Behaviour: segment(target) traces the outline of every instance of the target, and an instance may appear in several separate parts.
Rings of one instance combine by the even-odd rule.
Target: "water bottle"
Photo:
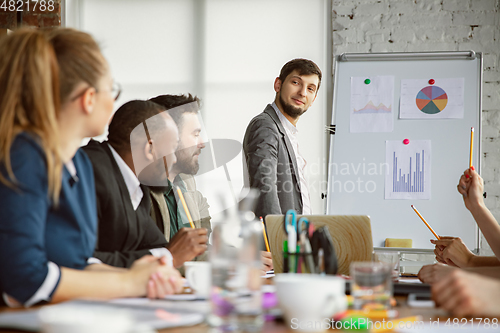
[[[211,312],[208,318],[209,325],[222,332],[233,332],[237,331],[256,332],[260,331],[263,324],[261,286],[262,275],[260,253],[262,238],[262,224],[256,219],[254,214],[245,205],[240,205],[240,210],[229,209],[223,221],[214,224],[212,234],[212,245],[210,251],[210,259],[212,270]]]

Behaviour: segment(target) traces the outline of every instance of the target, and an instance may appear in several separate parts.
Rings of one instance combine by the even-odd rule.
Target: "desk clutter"
[[[329,274],[333,275],[337,273],[337,260],[332,240],[327,227],[325,226],[316,229],[312,223],[306,217],[302,217],[297,222],[296,212],[290,209],[285,216],[284,228],[288,239],[283,241],[283,255],[284,273],[304,273]]]
[[[392,309],[396,305],[393,294],[429,293],[429,286],[416,281],[412,283],[394,282],[400,277],[393,274],[395,269],[399,270],[399,253],[395,247],[390,252],[377,250],[372,254],[370,218],[366,216],[299,216],[292,210],[284,216],[266,216],[267,233],[273,257],[275,274],[271,285],[265,284],[268,276],[261,276],[259,255],[262,235],[267,236],[262,223],[255,220],[246,221],[239,216],[233,215],[225,222],[221,222],[214,227],[211,262],[186,262],[186,294],[170,295],[161,300],[151,300],[144,298],[127,298],[104,302],[76,300],[29,311],[0,313],[0,328],[14,328],[28,331],[63,332],[149,333],[156,329],[195,325],[206,322],[216,331],[241,330],[259,331],[264,322],[283,318],[286,326],[303,331],[319,331],[326,327],[320,325],[346,325],[354,320],[357,326],[366,325],[385,319],[413,321],[419,318],[398,318],[398,312]],[[242,243],[238,246],[231,243],[240,238]]]
[[[298,252],[296,247],[300,239],[294,244],[295,248],[291,248],[289,242],[289,234],[285,231],[286,225],[293,225],[292,219],[296,219],[295,234],[298,227],[302,231],[307,223],[309,229],[312,224],[317,232],[315,237],[309,236],[309,241],[311,245],[311,252],[314,262],[314,272],[324,272],[328,274],[341,274],[348,275],[351,262],[358,261],[371,261],[373,248],[371,224],[369,216],[359,215],[313,215],[307,216],[287,214],[288,220],[286,224],[284,215],[267,215],[265,220],[275,273],[292,272],[291,267],[295,271],[299,266],[289,267],[302,258],[300,268],[305,267],[305,272],[310,271],[307,263],[311,257],[305,246]],[[325,261],[326,252],[330,247],[330,239],[334,249]],[[320,248],[323,248],[323,260],[320,259]],[[300,222],[304,217],[308,223]],[[288,248],[288,252],[284,250],[285,243]],[[283,260],[286,254],[288,260]],[[316,247],[316,252],[313,247],[314,243]],[[310,235],[310,229],[306,234]],[[320,263],[323,262],[324,268]]]

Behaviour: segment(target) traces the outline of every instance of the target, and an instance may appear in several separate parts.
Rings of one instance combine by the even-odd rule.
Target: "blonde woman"
[[[0,39],[0,139],[0,300],[11,306],[22,304],[28,306],[44,301],[60,301],[80,297],[107,299],[117,297],[147,296],[162,297],[166,294],[181,291],[181,281],[179,273],[167,264],[165,258],[145,257],[135,262],[129,270],[115,268],[92,261],[96,238],[97,217],[92,166],[87,156],[79,148],[82,139],[102,134],[112,112],[113,103],[119,92],[115,89],[108,65],[92,37],[85,33],[70,29],[59,29],[49,33],[32,30],[21,30]]]

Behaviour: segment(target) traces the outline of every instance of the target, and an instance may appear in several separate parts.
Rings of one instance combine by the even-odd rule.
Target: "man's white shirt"
[[[296,158],[297,166],[299,175],[301,196],[303,205],[302,214],[307,215],[312,214],[309,191],[305,177],[305,167],[307,163],[303,156],[299,153],[298,136],[298,130],[281,112],[278,108],[274,101],[272,106],[278,116],[292,145]]]
[[[134,210],[138,210],[137,209],[144,195],[142,190],[140,186],[140,182],[135,174],[117,152],[113,148],[112,146],[108,144],[109,147],[118,166],[126,184]],[[152,255],[156,257],[160,257],[167,256],[170,266],[173,266],[173,258],[170,252],[165,248],[157,248],[149,250]]]

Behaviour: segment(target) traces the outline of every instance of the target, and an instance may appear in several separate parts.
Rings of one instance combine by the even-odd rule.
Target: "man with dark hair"
[[[208,200],[196,189],[194,176],[200,168],[198,158],[201,152],[205,147],[205,143],[200,134],[202,129],[198,111],[200,104],[198,97],[189,95],[160,95],[149,100],[164,106],[179,128],[179,144],[176,154],[177,161],[169,172],[169,179],[173,184],[166,188],[156,187],[151,187],[152,208],[151,214],[158,226],[164,233],[167,240],[176,234],[177,230],[182,230],[189,228],[182,208],[177,205],[174,194],[173,187],[178,186],[183,193],[189,211],[196,227],[203,227],[207,229],[209,235],[211,230]],[[261,257],[264,272],[273,268],[271,254],[263,251]],[[199,261],[209,259],[207,252],[194,259]]]
[[[162,95],[149,99],[165,108],[177,125],[179,132],[179,146],[175,153],[177,162],[173,166],[169,173],[169,184],[165,187],[150,187],[152,203],[151,215],[157,225],[164,233],[167,240],[173,237],[179,231],[190,227],[184,209],[178,205],[178,201],[175,188],[180,188],[183,194],[188,209],[196,228],[202,227],[208,229],[208,236],[211,230],[209,208],[206,198],[197,190],[193,175],[197,173],[199,169],[198,157],[205,145],[200,134],[202,130],[198,112],[200,103],[198,97],[189,95]],[[207,253],[196,258],[196,260],[207,260]]]
[[[306,162],[299,151],[296,125],[300,116],[308,110],[315,100],[321,81],[322,73],[315,63],[306,59],[294,59],[284,65],[274,83],[274,89],[276,93],[274,102],[268,105],[263,112],[251,120],[248,126],[244,137],[243,146],[250,187],[258,188],[261,192],[256,209],[256,215],[264,217],[269,214],[285,214],[287,210],[294,209],[300,214],[312,214],[309,195],[304,173]]]
[[[196,256],[206,251],[207,230],[202,228],[182,231],[168,243],[149,215],[150,209],[149,189],[140,183],[164,183],[170,167],[176,162],[175,152],[178,142],[178,130],[173,120],[162,107],[152,102],[135,100],[124,104],[116,112],[109,127],[108,141],[100,143],[92,139],[84,149],[93,164],[97,198],[98,228],[98,240],[94,256],[103,262],[118,267],[129,267],[137,259],[148,254],[156,256],[171,255],[173,267],[179,267]]]

